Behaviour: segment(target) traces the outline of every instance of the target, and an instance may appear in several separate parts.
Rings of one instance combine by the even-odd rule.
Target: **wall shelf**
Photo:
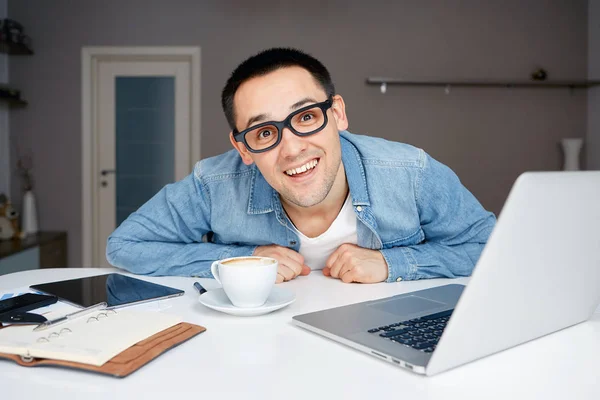
[[[27,106],[28,103],[24,100],[20,98],[20,92],[17,90],[8,86],[0,85],[0,102],[7,103],[11,107],[22,107]]]
[[[16,43],[3,40],[0,40],[0,53],[4,53],[12,55],[33,55],[33,50],[32,50],[24,44]]]
[[[25,101],[20,99],[0,98],[0,102],[4,102],[9,104],[8,105],[12,108],[18,108],[25,107],[29,104]]]
[[[4,39],[0,39],[0,53],[3,53],[11,55],[32,55],[33,51],[27,45],[20,43],[11,42]],[[7,103],[10,108],[22,108],[27,106],[28,104],[26,101],[15,97],[20,97],[19,96],[18,90],[7,87],[0,85],[1,90],[9,93],[3,93],[4,97],[0,97],[0,102]],[[16,92],[16,96],[12,93],[9,92]]]
[[[581,88],[587,88],[600,85],[600,81],[591,80],[571,81],[506,81],[480,80],[440,81],[442,80],[432,81],[402,80],[402,79],[379,77],[368,77],[366,83],[372,85],[379,85],[382,92],[385,92],[385,87],[393,85],[400,86],[408,86],[451,87],[493,87],[516,88],[568,88],[572,89]]]

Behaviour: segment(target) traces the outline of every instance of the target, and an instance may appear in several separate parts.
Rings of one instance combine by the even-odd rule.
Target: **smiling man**
[[[237,256],[269,256],[279,260],[277,282],[287,281],[321,268],[326,275],[344,282],[375,283],[438,277],[466,276],[470,274],[494,226],[495,216],[486,211],[449,168],[436,161],[422,150],[405,144],[349,133],[344,99],[337,93],[327,69],[316,59],[298,50],[277,48],[264,51],[246,60],[232,73],[222,93],[222,105],[231,129],[229,137],[235,150],[198,162],[190,176],[164,188],[137,211],[131,214],[108,239],[107,258],[110,263],[135,273],[157,275],[210,276],[210,265],[214,260]]]

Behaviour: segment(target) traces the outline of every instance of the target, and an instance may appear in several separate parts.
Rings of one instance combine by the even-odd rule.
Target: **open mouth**
[[[289,176],[298,177],[302,176],[307,175],[318,165],[319,159],[314,159],[299,167],[290,169],[285,171],[285,174]]]

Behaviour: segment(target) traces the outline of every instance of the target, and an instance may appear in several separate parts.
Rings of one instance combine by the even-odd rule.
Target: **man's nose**
[[[280,148],[281,155],[288,158],[296,156],[306,149],[307,145],[307,142],[304,137],[301,137],[293,133],[289,128],[285,127],[282,132],[282,137],[280,145],[281,149]]]

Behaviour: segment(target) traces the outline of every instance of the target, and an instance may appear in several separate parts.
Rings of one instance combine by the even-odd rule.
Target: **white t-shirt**
[[[312,270],[319,270],[325,268],[325,263],[331,254],[341,245],[345,243],[357,244],[357,224],[356,215],[353,209],[350,195],[349,194],[340,212],[329,228],[323,233],[317,237],[313,238],[309,238],[296,229],[300,239],[300,246],[299,253],[305,258],[305,264],[309,266]]]

